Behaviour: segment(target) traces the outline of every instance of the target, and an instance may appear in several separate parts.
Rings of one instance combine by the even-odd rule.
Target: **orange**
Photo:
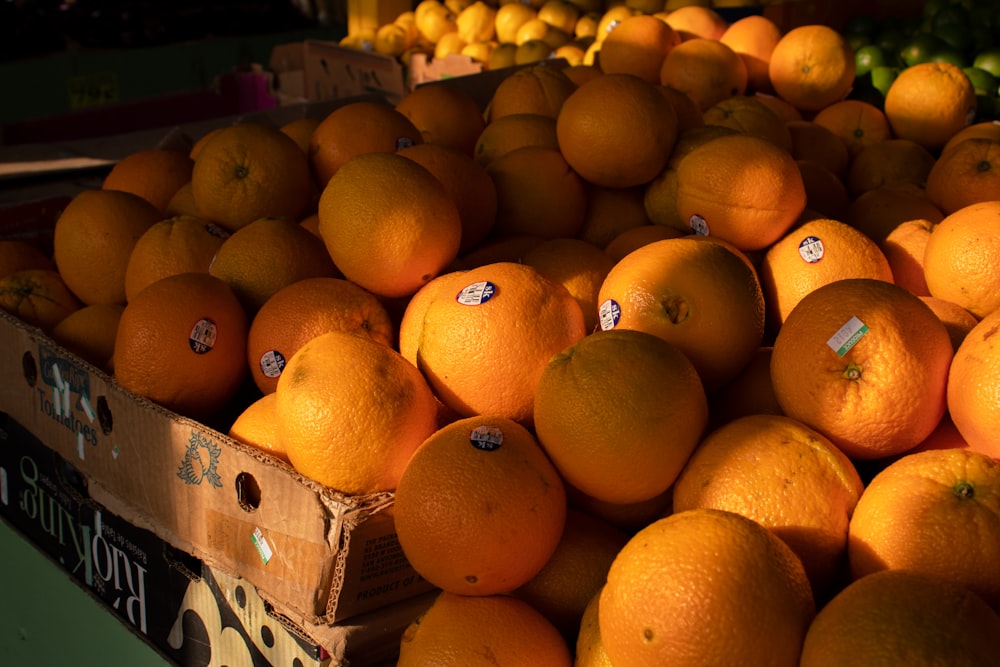
[[[729,25],[726,20],[721,14],[710,7],[697,5],[687,5],[669,11],[664,20],[686,41],[696,38],[702,38],[719,41]]]
[[[932,202],[947,215],[971,204],[993,200],[1000,198],[1000,139],[971,138],[952,145],[933,162],[926,178],[927,193]]]
[[[130,153],[117,162],[106,175],[102,183],[102,189],[131,192],[150,202],[161,214],[165,214],[169,203],[178,190],[191,179],[194,161],[187,153],[165,148],[151,148]]]
[[[455,260],[449,267],[450,271],[465,270],[497,262],[508,262],[521,263],[526,252],[537,245],[547,240],[540,236],[528,234],[492,238],[488,238]]]
[[[35,326],[48,333],[66,317],[83,306],[68,288],[58,272],[52,269],[22,269],[8,274],[0,279],[0,308],[31,326]]]
[[[498,664],[520,667],[543,665],[554,667],[570,667],[573,662],[568,646],[556,628],[539,612],[523,601],[507,596],[470,597],[441,592],[428,610],[411,623],[403,632],[397,665],[401,667],[418,667],[431,664],[447,667],[487,667]]]
[[[917,445],[932,432],[945,411],[945,390],[952,353],[951,341],[942,322],[916,295],[888,282],[867,278],[847,278],[826,284],[805,295],[786,317],[774,340],[771,373],[775,394],[784,413],[818,430],[853,459],[876,459],[899,454]]]
[[[892,282],[892,272],[887,259],[875,242],[851,226],[834,219],[822,218],[809,221],[795,228],[767,250],[760,266],[760,278],[771,324],[779,328],[798,303],[808,294],[824,285],[847,278],[866,278]]]
[[[531,432],[516,422],[499,417],[475,416],[456,420],[433,433],[416,450],[404,468],[395,492],[394,519],[397,535],[404,554],[417,573],[436,586],[453,594],[480,596],[509,593],[534,578],[554,554],[565,526],[567,508],[565,491],[560,477]]]
[[[827,127],[811,121],[803,120],[786,121],[786,127],[791,135],[792,143],[791,154],[797,160],[808,160],[821,164],[842,179],[846,176],[850,160],[849,151],[845,139]]]
[[[805,208],[806,194],[803,179],[796,163],[789,153],[766,140],[742,133],[716,138],[696,148],[681,161],[677,168],[677,210],[681,220],[687,221],[694,233],[713,236],[728,242],[745,251],[765,248],[785,234]]]
[[[969,138],[982,138],[994,140],[1000,139],[1000,122],[993,120],[976,122],[967,126],[957,132],[952,136],[941,150],[942,154],[954,145]]]
[[[953,350],[957,351],[961,343],[972,329],[978,324],[979,320],[967,310],[949,301],[930,296],[920,296],[921,300],[935,313],[945,326],[952,343]]]
[[[619,551],[628,540],[628,534],[608,521],[571,507],[567,512],[563,532],[556,549],[543,568],[529,581],[512,592],[514,596],[529,603],[555,625],[569,642],[575,641],[588,603],[599,593],[611,564]]]
[[[893,282],[918,296],[930,296],[924,273],[924,256],[926,247],[935,224],[925,219],[914,219],[901,222],[878,244],[892,269]]]
[[[815,614],[815,604],[804,568],[795,553],[770,530],[738,513],[711,509],[696,509],[672,514],[647,526],[630,539],[612,564],[599,603],[599,625],[603,645],[611,664],[631,666],[729,664],[797,664],[804,636]]]
[[[321,240],[294,221],[288,219],[264,217],[243,226],[222,242],[209,268],[209,273],[227,282],[251,317],[274,294],[282,288],[305,278],[339,276],[338,271]]]
[[[313,198],[313,188],[308,158],[291,137],[273,126],[250,122],[227,127],[212,137],[199,152],[191,176],[192,192],[197,209],[201,215],[230,231],[234,231],[258,218],[270,216],[296,219],[305,213]]]
[[[168,204],[165,211],[165,216],[189,215],[193,217],[199,217],[197,206],[194,200],[192,184],[188,181],[178,189]]]
[[[417,342],[411,360],[422,370],[440,400],[460,415],[469,416],[480,414],[505,417],[527,425],[531,423],[536,386],[549,358],[585,336],[583,314],[578,303],[565,287],[528,265],[509,262],[496,262],[448,275],[425,305],[422,317],[412,319],[405,334]]]
[[[187,215],[179,215],[162,220],[151,225],[137,240],[129,257],[124,278],[126,300],[132,299],[143,288],[161,278],[179,273],[199,271],[207,273],[218,250],[229,233],[203,219]]]
[[[737,418],[711,432],[700,442],[674,484],[673,493],[673,512],[699,508],[712,508],[740,513],[768,528],[785,541],[801,560],[817,597],[824,596],[834,589],[846,551],[849,520],[864,488],[861,478],[849,458],[820,433],[798,421],[784,416],[759,414]]]
[[[650,333],[626,328],[592,333],[555,356],[546,365],[536,390],[534,408],[536,436],[565,481],[586,495],[602,501],[621,504],[643,502],[662,494],[671,486],[702,435],[707,423],[708,407],[701,381],[693,364],[678,347]]]
[[[478,163],[484,165],[514,149],[526,146],[539,146],[553,148],[559,147],[556,131],[556,120],[552,117],[536,113],[525,113],[523,114],[510,114],[490,122],[479,136],[476,143],[474,157]]]
[[[610,662],[604,650],[600,635],[599,620],[599,608],[600,592],[597,592],[588,603],[582,616],[575,646],[575,667],[612,667]]]
[[[195,160],[202,149],[206,145],[209,140],[224,129],[223,127],[216,127],[205,132],[196,138],[189,152],[189,157],[193,160]]]
[[[920,186],[925,185],[936,161],[935,156],[923,146],[909,139],[893,138],[866,146],[854,155],[846,176],[845,183],[851,195],[855,198],[863,193],[888,183],[907,182]]]
[[[815,667],[838,664],[874,665],[911,664],[985,665],[996,660],[995,642],[1000,630],[1000,617],[978,596],[966,589],[940,578],[908,571],[888,570],[865,577],[850,584],[820,610],[806,634],[800,665],[804,667]]]
[[[472,95],[457,87],[440,84],[430,84],[420,86],[402,97],[394,108],[408,118],[421,133],[424,143],[443,145],[460,151],[471,156],[478,138],[485,126],[485,119],[475,99]]]
[[[902,223],[911,220],[925,220],[933,224],[940,222],[945,216],[940,209],[929,200],[924,189],[914,184],[905,182],[887,184],[861,194],[852,200],[844,215],[844,220],[878,242],[884,240],[892,230]]]
[[[853,86],[855,74],[855,55],[848,40],[831,26],[817,23],[795,27],[785,32],[773,48],[768,68],[769,78],[776,94],[802,111],[817,111],[844,99]]]
[[[624,230],[647,225],[651,222],[646,212],[644,202],[644,189],[641,185],[628,188],[614,188],[587,184],[587,206],[584,216],[584,221],[578,237],[599,247],[603,248]]]
[[[547,277],[560,283],[565,287],[578,303],[584,316],[585,332],[592,332],[597,329],[598,295],[600,287],[608,273],[615,264],[615,260],[598,245],[576,238],[551,238],[531,247],[524,254],[521,261],[534,268]]]
[[[929,449],[944,449],[948,448],[967,449],[971,449],[970,445],[962,436],[948,413],[946,413],[933,432],[923,441],[916,447],[903,454],[906,455]]]
[[[443,270],[457,255],[462,233],[461,217],[455,201],[432,173],[414,161],[394,153],[372,152],[354,157],[341,167],[323,190],[319,203],[319,230],[330,256],[344,276],[378,295],[389,297],[408,296]]]
[[[742,133],[762,138],[772,142],[780,148],[790,152],[792,148],[791,135],[784,120],[758,98],[753,96],[739,95],[719,101],[704,111],[703,120],[705,124],[726,126]]]
[[[547,238],[574,238],[582,228],[587,204],[585,184],[557,149],[535,146],[526,146],[509,152],[491,162],[485,169],[495,186],[497,206],[493,231],[497,236],[531,234]]]
[[[580,86],[566,100],[557,118],[557,135],[559,147],[570,167],[588,182],[605,187],[629,187],[643,184],[653,179],[665,165],[677,137],[677,116],[671,104],[655,85],[630,74],[605,74]]]
[[[118,326],[124,306],[120,304],[96,304],[79,308],[62,319],[52,329],[50,333],[53,340],[98,368],[108,371],[114,352],[114,344]]]
[[[567,495],[569,506],[576,508],[605,520],[630,534],[634,533],[654,521],[670,513],[672,490],[667,491],[649,500],[636,503],[611,503],[589,496],[567,484]]]
[[[423,142],[423,134],[406,115],[385,103],[363,100],[348,102],[336,108],[323,118],[312,134],[309,153],[312,170],[321,190],[348,159],[360,154],[372,152],[393,152],[410,145]]]
[[[759,92],[754,92],[752,96],[763,103],[771,109],[787,122],[804,120],[803,112],[788,102],[778,97],[771,94]]]
[[[0,239],[0,279],[16,271],[28,269],[44,269],[55,270],[55,265],[50,256],[41,250],[40,246],[26,240],[12,239]]]
[[[313,212],[299,221],[300,225],[318,238],[321,238],[319,231],[319,217],[318,212]]]
[[[278,438],[276,416],[277,395],[272,392],[259,397],[242,410],[233,421],[228,430],[229,437],[243,444],[265,452],[287,463],[288,458]]]
[[[277,441],[296,471],[318,483],[348,495],[361,495],[389,491],[395,488],[412,453],[437,428],[437,407],[433,394],[418,370],[393,349],[370,338],[342,330],[323,333],[303,344],[289,359],[275,389]]]
[[[806,208],[821,216],[842,220],[851,201],[851,197],[847,188],[839,177],[822,164],[809,160],[796,160],[803,182],[806,193]]]
[[[883,570],[906,570],[938,576],[967,588],[985,599],[995,610],[1000,607],[1000,575],[996,568],[1000,553],[1000,462],[980,452],[957,449],[941,449],[918,452],[904,456],[885,467],[870,481],[860,499],[850,522],[848,552],[851,577],[856,580]]]
[[[616,263],[634,250],[657,241],[686,235],[676,228],[659,224],[645,224],[623,230],[605,246],[605,251]]]
[[[956,427],[971,448],[987,453],[994,458],[1000,460],[1000,441],[997,428],[1000,423],[1000,408],[995,395],[996,381],[1000,373],[1000,356],[994,334],[1000,316],[996,312],[984,318],[966,334],[956,353],[950,369],[947,392],[948,411]]]
[[[498,42],[515,43],[518,29],[525,23],[537,17],[537,9],[528,5],[527,3],[507,2],[500,5],[494,18],[495,34]]]
[[[603,74],[602,70],[596,65],[589,65],[581,63],[575,65],[571,65],[561,70],[578,86],[591,79],[599,77]]]
[[[634,75],[651,83],[658,83],[663,60],[672,48],[680,42],[680,36],[666,23],[650,15],[639,14],[629,17],[617,24],[603,41],[596,63],[604,73],[625,73]]]
[[[762,344],[750,360],[731,381],[722,386],[709,396],[709,428],[713,429],[737,418],[757,414],[766,414],[781,415],[782,411],[775,397],[770,375],[770,362],[773,347]]]
[[[576,24],[579,19],[581,13],[579,8],[574,4],[567,0],[545,0],[538,9],[537,15],[539,19],[562,31],[570,34],[574,33]]]
[[[457,17],[446,4],[437,0],[422,0],[414,5],[414,21],[422,37],[430,43],[435,43],[444,35],[457,29],[455,21]]]
[[[517,70],[502,80],[497,86],[488,104],[487,113],[488,122],[492,122],[507,115],[517,113],[534,113],[556,118],[564,102],[576,88],[575,84],[559,69],[548,65],[536,64]]]
[[[975,116],[977,101],[973,85],[960,67],[946,62],[925,62],[904,68],[893,81],[885,95],[884,111],[894,135],[899,138],[910,139],[933,151],[940,150],[954,134],[971,124]]]
[[[660,85],[658,89],[668,100],[673,108],[678,120],[678,134],[682,133],[686,130],[704,125],[705,121],[701,110],[695,101],[688,95],[674,88]]]
[[[343,331],[370,338],[389,347],[395,344],[395,330],[387,309],[374,295],[345,279],[333,277],[314,277],[300,279],[280,289],[264,302],[251,321],[247,343],[247,358],[253,380],[262,393],[273,393],[288,361],[305,343],[319,335],[331,331]]]
[[[304,154],[308,154],[310,141],[312,134],[319,123],[321,119],[310,117],[301,117],[287,122],[279,127],[280,131],[286,134],[295,141]]]
[[[865,146],[879,143],[892,138],[892,131],[887,118],[882,110],[867,101],[848,99],[832,103],[822,108],[813,116],[812,121],[837,135],[846,142],[849,154],[853,159]]]
[[[461,226],[461,239],[458,252],[463,253],[485,239],[493,229],[497,218],[498,196],[495,184],[484,166],[473,159],[470,154],[441,144],[427,142],[399,150],[398,154],[416,162],[425,168],[438,179],[453,200],[458,210]]]
[[[163,218],[160,213],[152,204],[135,194],[113,190],[86,190],[76,195],[66,206],[55,223],[53,239],[53,260],[67,287],[85,304],[125,302],[125,274],[130,256],[139,238],[156,222]]]
[[[599,293],[601,329],[606,330],[615,328],[635,329],[656,335],[677,346],[693,363],[706,390],[710,392],[731,380],[750,359],[762,342],[764,323],[764,302],[761,287],[754,270],[744,257],[720,244],[690,236],[660,240],[638,248],[620,260],[607,276]]]
[[[744,61],[748,74],[748,91],[769,93],[773,92],[769,74],[769,65],[774,49],[782,35],[782,29],[771,19],[762,15],[750,14],[731,22],[718,40],[733,49]]]
[[[663,62],[660,73],[660,84],[682,91],[693,99],[699,109],[703,111],[719,101],[745,93],[748,85],[748,75],[746,65],[743,60],[732,48],[716,39],[695,37],[683,41],[670,50]]]
[[[172,275],[150,284],[129,301],[121,315],[115,340],[113,361],[116,380],[122,387],[182,415],[198,419],[208,418],[225,406],[235,395],[247,374],[246,355],[247,316],[237,297],[224,281],[206,273],[192,272]]]
[[[1000,221],[1000,199],[968,205],[948,215],[935,226],[925,247],[924,262],[924,274],[931,295],[953,302],[965,308],[981,319],[1000,308],[1000,231],[997,226]]]

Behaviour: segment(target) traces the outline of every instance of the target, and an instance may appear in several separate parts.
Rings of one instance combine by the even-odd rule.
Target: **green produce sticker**
[[[829,347],[842,357],[869,331],[869,327],[853,315],[826,343]]]

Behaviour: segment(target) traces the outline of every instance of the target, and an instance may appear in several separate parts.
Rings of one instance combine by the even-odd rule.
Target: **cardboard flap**
[[[311,100],[332,100],[374,94],[383,96],[391,103],[397,103],[407,91],[404,85],[403,67],[399,61],[391,57],[340,46],[332,42],[317,40],[307,40],[302,44],[305,96]]]

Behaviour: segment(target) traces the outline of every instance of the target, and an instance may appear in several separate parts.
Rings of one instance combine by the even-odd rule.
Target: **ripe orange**
[[[885,467],[870,481],[860,499],[850,523],[848,550],[851,577],[857,579],[884,570],[907,570],[934,575],[964,586],[982,597],[995,609],[1000,608],[1000,575],[996,568],[1000,553],[1000,462],[980,452],[957,449],[939,449],[908,454]]]
[[[102,181],[102,188],[109,190],[120,190],[133,193],[147,200],[162,214],[166,214],[169,203],[178,190],[191,179],[194,161],[187,153],[167,148],[153,148],[136,151],[125,156],[114,165]]]
[[[613,29],[624,20],[636,14],[636,11],[624,4],[607,7],[600,17],[595,34],[595,41],[599,43],[604,41]]]
[[[649,500],[636,503],[611,503],[589,496],[567,484],[566,487],[569,506],[575,508],[602,519],[618,527],[631,535],[651,522],[670,514],[672,490],[667,491]]]
[[[596,185],[610,187],[629,187],[643,184],[654,178],[664,166],[674,145],[677,134],[677,116],[671,104],[655,85],[630,74],[605,74],[580,86],[566,100],[557,118],[556,130],[559,148],[570,167],[585,180]]]
[[[192,184],[188,181],[178,189],[168,204],[165,211],[166,216],[171,216],[187,215],[193,217],[200,217],[194,200]]]
[[[469,153],[436,143],[427,142],[399,150],[398,154],[416,162],[432,173],[442,184],[457,206],[462,229],[459,253],[465,252],[485,239],[493,229],[496,222],[498,202],[496,186],[484,166],[474,160]]]
[[[744,60],[748,74],[748,91],[770,93],[774,92],[770,80],[769,65],[774,49],[782,35],[782,29],[771,19],[763,15],[751,14],[731,22],[719,39],[731,48]]]
[[[707,6],[693,4],[680,7],[668,12],[664,20],[686,41],[696,38],[719,40],[728,28],[728,24],[725,18],[718,12]]]
[[[924,187],[936,162],[935,156],[926,148],[912,140],[897,138],[893,138],[863,147],[854,155],[847,173],[845,182],[850,193],[855,198],[864,192],[881,186],[888,183],[907,182]]]
[[[601,329],[606,330],[615,328],[635,329],[656,335],[677,346],[694,364],[706,390],[710,392],[731,380],[750,359],[762,342],[764,326],[764,301],[760,284],[752,267],[743,256],[718,243],[690,236],[657,241],[639,248],[620,260],[607,276],[599,293]]]
[[[804,120],[804,115],[801,111],[788,102],[772,94],[759,92],[754,92],[753,97],[759,100],[771,109],[787,122]]]
[[[995,642],[1000,633],[1000,617],[981,598],[965,588],[937,577],[901,570],[887,570],[867,576],[852,583],[821,609],[806,634],[800,665],[806,667],[836,664],[875,665],[899,664],[902,659],[913,664],[985,665],[996,660]]]
[[[768,140],[783,149],[790,152],[792,148],[791,135],[784,121],[770,108],[754,96],[740,95],[721,100],[704,111],[703,118],[705,124],[727,126],[739,132]]]
[[[106,371],[110,371],[110,362],[114,353],[114,345],[118,326],[124,306],[120,304],[94,304],[80,308],[72,312],[57,323],[50,332],[52,339],[56,342],[95,366]]]
[[[891,267],[893,277],[891,281],[918,296],[929,296],[930,292],[926,282],[923,265],[926,246],[935,225],[926,219],[914,219],[901,222],[878,244]]]
[[[43,252],[40,246],[26,240],[12,239],[0,239],[0,279],[16,271],[28,269],[44,269],[55,270],[55,265],[49,254]]]
[[[693,99],[688,95],[677,89],[660,85],[658,89],[668,100],[673,107],[678,119],[678,134],[688,129],[704,125],[704,118],[701,110]]]
[[[352,158],[340,168],[324,189],[319,202],[319,230],[330,256],[344,276],[376,294],[389,297],[408,296],[440,272],[456,257],[461,240],[462,226],[458,207],[441,182],[429,171],[414,161],[392,152],[370,152]]]
[[[745,93],[748,85],[748,74],[745,62],[732,48],[717,39],[694,37],[683,41],[670,50],[662,64],[659,81],[662,85],[677,89],[692,98],[698,107],[703,111],[719,101]]]
[[[704,432],[707,423],[708,405],[702,384],[693,364],[678,347],[652,334],[627,328],[594,332],[553,357],[545,367],[534,396],[535,434],[565,481],[589,496],[607,502],[622,504],[647,501],[669,489]],[[626,412],[619,409],[622,404],[630,406]]]
[[[925,220],[933,224],[940,222],[945,216],[927,197],[923,188],[911,183],[892,183],[867,191],[851,201],[844,215],[844,220],[878,242],[882,242],[895,227],[904,222],[914,220]]]
[[[569,508],[566,515],[565,527],[556,549],[543,568],[529,581],[512,592],[514,596],[526,601],[552,622],[569,642],[575,641],[588,603],[600,592],[611,564],[618,553],[628,540],[628,534],[608,521],[577,509]]]
[[[487,109],[487,119],[490,123],[509,114],[520,113],[533,113],[556,118],[564,102],[575,91],[576,86],[559,68],[537,63],[515,71],[499,83],[490,99]]]
[[[969,205],[950,214],[935,226],[925,247],[924,262],[924,273],[931,295],[953,302],[965,308],[981,319],[1000,308],[1000,229],[996,226],[1000,220],[1000,200],[991,200]]]
[[[759,414],[735,419],[708,434],[697,446],[673,487],[673,512],[698,508],[712,508],[740,513],[767,527],[786,542],[801,560],[817,597],[827,596],[837,583],[842,560],[846,552],[849,521],[864,487],[861,478],[849,458],[820,433],[798,421],[784,416]]]
[[[921,300],[935,313],[945,326],[952,343],[953,350],[957,351],[964,339],[979,322],[979,321],[971,312],[952,302],[930,296],[920,296]]]
[[[207,273],[220,246],[229,234],[217,226],[203,219],[187,215],[179,215],[162,220],[151,225],[137,240],[129,257],[124,278],[126,300],[130,300],[143,288],[161,278],[179,273],[200,271]]]
[[[592,332],[597,329],[598,295],[601,285],[615,263],[614,259],[600,247],[578,238],[554,238],[544,240],[526,251],[521,259],[523,263],[533,267],[545,276],[562,284],[578,303],[584,316],[585,332]]]
[[[599,622],[602,644],[612,664],[628,666],[730,664],[797,664],[803,639],[816,610],[808,579],[799,558],[778,536],[758,523],[737,513],[711,509],[696,509],[676,513],[652,523],[632,537],[613,562],[599,602]]]
[[[1000,316],[1000,310],[984,318],[967,333],[955,354],[949,373],[947,393],[948,411],[957,429],[972,448],[987,453],[1000,461],[1000,429],[1000,405],[996,399],[997,379],[1000,375],[1000,349],[994,335]]]
[[[638,14],[629,17],[615,26],[602,43],[597,60],[598,65],[603,73],[625,73],[634,75],[651,83],[658,84],[663,61],[670,50],[680,42],[680,36],[667,23],[647,14]]]
[[[932,432],[945,411],[945,390],[952,353],[951,341],[943,324],[919,298],[902,288],[881,280],[861,278],[838,280],[817,288],[805,295],[786,317],[774,341],[771,370],[775,394],[785,414],[821,432],[853,459],[877,459],[901,453],[917,445]]]
[[[850,203],[851,197],[847,188],[839,177],[822,164],[809,160],[796,160],[803,182],[806,193],[806,209],[822,216],[842,220]]]
[[[242,410],[233,421],[228,430],[229,437],[241,443],[265,452],[288,463],[288,457],[278,437],[276,415],[277,395],[272,392],[259,397]]]
[[[560,150],[536,146],[527,146],[512,151],[490,162],[486,169],[496,188],[497,208],[493,232],[499,236],[532,234],[547,238],[571,238],[576,236],[582,228],[587,204],[584,181],[570,167]]]
[[[992,120],[974,123],[960,130],[953,135],[941,150],[942,154],[954,145],[970,138],[982,138],[994,140],[1000,139],[1000,123]]]
[[[540,665],[555,667],[570,667],[573,662],[568,646],[556,628],[539,612],[525,602],[509,596],[470,597],[441,592],[428,610],[411,623],[403,632],[399,653],[398,667],[419,667],[430,664],[446,667],[486,667],[499,664],[521,667]]]
[[[485,127],[485,119],[474,97],[463,90],[453,86],[432,84],[421,86],[403,96],[394,108],[408,118],[421,133],[424,143],[447,146],[471,156],[479,136]]]
[[[791,155],[797,160],[810,160],[821,164],[842,179],[846,176],[850,160],[849,150],[845,139],[827,127],[811,121],[803,120],[794,120],[785,122],[792,139]]]
[[[770,362],[773,348],[768,345],[762,345],[750,360],[733,379],[709,395],[709,428],[714,429],[737,418],[756,414],[773,415],[781,415],[782,411],[774,394],[770,373]]]
[[[258,218],[270,216],[298,219],[312,202],[313,186],[308,159],[292,138],[273,126],[250,122],[226,127],[212,137],[199,152],[191,176],[192,192],[199,214],[230,231],[234,231]]]
[[[172,275],[152,283],[130,300],[121,315],[115,340],[113,365],[117,382],[124,388],[182,415],[198,419],[210,418],[234,397],[247,374],[246,355],[247,315],[233,291],[224,281],[206,273],[194,272]]]
[[[794,308],[805,296],[821,286],[847,278],[867,278],[892,282],[893,276],[888,261],[875,241],[849,225],[834,219],[818,218],[798,226],[767,249],[760,266],[760,278],[768,310],[769,324],[779,328]]]
[[[293,467],[303,475],[323,485],[348,495],[361,495],[389,491],[395,488],[412,453],[437,428],[437,407],[433,394],[418,370],[393,349],[370,338],[345,331],[329,331],[309,340],[289,359],[276,387],[276,422],[279,446],[285,450]]]
[[[289,136],[297,144],[304,154],[308,155],[310,141],[312,134],[319,123],[320,119],[311,117],[301,117],[287,122],[279,127],[281,131]]]
[[[525,146],[540,146],[558,149],[555,118],[538,113],[508,114],[490,122],[484,129],[477,140],[474,153],[474,157],[479,164],[486,165],[494,159],[512,150]]]
[[[253,317],[249,328],[247,344],[247,358],[252,377],[259,390],[264,393],[273,392],[288,361],[305,343],[319,335],[331,331],[343,331],[369,338],[392,348],[396,340],[394,326],[386,307],[371,293],[345,279],[333,277],[314,277],[297,280],[280,289],[267,299]]]
[[[777,95],[802,111],[817,111],[844,99],[853,86],[855,75],[855,55],[848,40],[831,26],[817,23],[795,27],[785,32],[772,50],[768,73],[773,88]]]
[[[528,234],[498,237],[494,238],[489,237],[469,251],[456,259],[449,267],[450,271],[465,270],[497,262],[510,262],[521,263],[526,252],[537,245],[547,240],[540,236]]]
[[[220,244],[208,272],[228,283],[251,318],[271,296],[284,287],[302,279],[317,277],[334,277],[340,275],[322,241],[294,221],[289,219],[265,217],[255,220],[237,230]]]
[[[362,100],[349,102],[336,108],[323,118],[312,134],[309,151],[310,163],[317,182],[321,190],[346,161],[352,157],[369,152],[394,152],[404,147],[423,142],[423,134],[406,115],[391,106],[379,102]]]
[[[892,131],[887,118],[882,110],[868,102],[854,99],[847,99],[832,103],[822,108],[813,116],[812,121],[837,135],[846,142],[849,154],[852,159],[865,147],[892,138]]]
[[[1000,198],[1000,139],[971,138],[954,144],[936,159],[929,170],[926,180],[927,193],[932,202],[946,214],[950,214],[968,205]]]
[[[52,269],[22,269],[8,274],[0,279],[0,308],[30,325],[35,326],[46,332],[50,332],[59,322],[70,314],[79,309],[82,305],[68,288],[59,273]]]
[[[600,592],[594,595],[585,608],[584,613],[581,619],[575,646],[575,667],[612,667],[610,662],[604,650],[600,635],[599,620],[599,608]]]
[[[453,594],[480,596],[509,593],[535,577],[554,554],[564,529],[567,509],[565,492],[561,479],[531,432],[516,422],[500,417],[474,416],[454,421],[431,434],[413,454],[399,478],[394,504],[394,523],[402,550],[414,569],[430,583]]]
[[[605,246],[605,251],[616,263],[634,250],[657,241],[685,236],[686,234],[674,227],[660,224],[645,224],[640,226],[623,230]]]
[[[138,239],[156,222],[163,218],[157,208],[137,195],[117,190],[86,190],[76,195],[63,210],[55,224],[53,240],[53,259],[62,279],[79,300],[86,304],[125,302],[125,274],[130,256]]]
[[[946,62],[925,62],[904,68],[893,81],[885,95],[884,111],[894,135],[899,138],[910,139],[933,151],[939,151],[954,134],[971,124],[975,115],[977,102],[973,85],[960,67]]]
[[[488,415],[508,418],[527,425],[531,423],[536,386],[549,358],[585,336],[583,314],[578,303],[565,287],[528,265],[509,262],[498,262],[447,275],[424,303],[422,316],[411,317],[399,335],[402,347],[404,336],[417,343],[409,359],[423,371],[438,398],[461,416]]]
[[[646,212],[644,202],[645,192],[643,186],[634,186],[630,188],[614,188],[587,184],[587,206],[584,216],[584,222],[577,237],[604,249],[621,232],[633,228],[648,225],[651,221]]]
[[[713,236],[728,242],[745,251],[765,248],[785,234],[805,208],[806,194],[802,176],[795,161],[788,152],[761,138],[742,134],[735,134],[716,138],[696,148],[681,161],[677,168],[677,208],[679,216],[698,234]]]

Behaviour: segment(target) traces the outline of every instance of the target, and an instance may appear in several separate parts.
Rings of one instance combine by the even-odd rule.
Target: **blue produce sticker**
[[[479,305],[487,302],[496,292],[496,285],[489,281],[480,281],[467,286],[458,293],[456,299],[460,304],[472,306]]]
[[[503,432],[500,428],[485,425],[481,425],[474,428],[470,433],[470,444],[478,449],[486,451],[494,451],[501,447],[503,440]]]
[[[601,330],[604,331],[612,329],[618,324],[621,316],[621,308],[617,301],[613,299],[606,299],[599,307],[599,321]]]
[[[825,248],[820,238],[813,236],[807,236],[799,243],[798,252],[802,259],[808,263],[815,263],[820,261],[823,257],[825,253]]]
[[[259,366],[261,371],[264,376],[272,379],[280,376],[286,365],[286,359],[279,350],[271,350],[264,353],[259,360]]]

